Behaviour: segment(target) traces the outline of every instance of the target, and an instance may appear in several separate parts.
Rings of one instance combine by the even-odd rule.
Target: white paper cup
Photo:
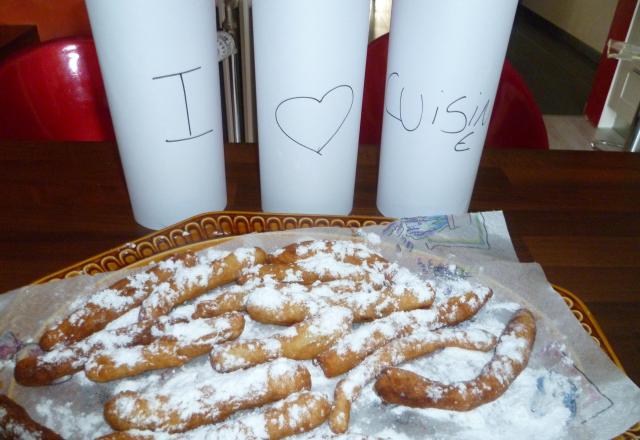
[[[253,19],[262,207],[264,211],[333,214],[347,214],[352,210],[368,32],[369,0],[253,0]]]
[[[86,0],[92,29],[135,220],[147,228],[158,229],[198,213],[225,209],[226,203],[226,190],[216,38],[215,0]]]
[[[384,111],[377,206],[384,215],[395,217],[465,213],[468,208],[485,139],[518,0],[393,0]]]

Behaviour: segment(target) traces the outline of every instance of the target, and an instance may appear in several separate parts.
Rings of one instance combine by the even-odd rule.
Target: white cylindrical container
[[[369,0],[253,0],[253,17],[262,207],[264,211],[333,214],[347,214],[352,210],[368,32]]]
[[[86,0],[89,16],[134,216],[138,223],[152,229],[158,229],[198,213],[225,209],[226,203],[226,188],[216,35],[215,2],[210,0]]]
[[[377,206],[384,215],[395,217],[462,213],[467,212],[492,110],[518,0],[393,0],[386,85]]]

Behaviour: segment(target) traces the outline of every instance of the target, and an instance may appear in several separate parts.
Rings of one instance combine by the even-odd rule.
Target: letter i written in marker
[[[180,142],[194,139],[205,135],[212,132],[214,129],[210,129],[195,135],[193,135],[191,124],[191,120],[189,111],[189,107],[186,88],[184,75],[197,71],[203,68],[200,66],[195,68],[184,71],[174,73],[170,74],[157,76],[152,78],[152,80],[167,79],[165,78],[179,77],[181,88],[183,95],[185,107],[185,112],[188,132],[189,136],[187,137],[176,139],[165,139],[165,142]]]
[[[436,107],[432,121],[432,123],[430,124],[434,125],[436,121],[438,115],[439,107],[440,106],[436,106]],[[443,92],[444,94],[444,90],[440,90],[441,95]]]

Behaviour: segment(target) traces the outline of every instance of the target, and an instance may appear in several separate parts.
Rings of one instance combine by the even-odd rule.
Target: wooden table
[[[538,261],[543,267],[549,280],[574,292],[584,300],[601,325],[631,378],[640,384],[640,201],[640,155],[626,153],[515,150],[486,150],[483,157],[471,206],[472,210],[504,210],[516,249],[522,261]],[[54,143],[0,142],[0,292],[16,288],[49,273],[150,232],[133,221],[117,150],[113,143]],[[256,145],[235,145],[226,148],[229,209],[255,211],[260,209],[260,201]],[[378,147],[362,146],[359,155],[354,214],[379,215],[375,207],[378,155]]]

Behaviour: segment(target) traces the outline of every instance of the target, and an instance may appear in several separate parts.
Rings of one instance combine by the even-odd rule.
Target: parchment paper
[[[571,438],[610,439],[623,432],[640,419],[640,389],[614,365],[582,327],[561,298],[549,285],[539,265],[518,263],[503,216],[499,211],[456,216],[445,216],[405,219],[387,226],[368,227],[360,230],[320,228],[241,236],[220,245],[223,249],[259,245],[268,250],[306,238],[327,238],[378,235],[382,240],[377,246],[384,256],[410,268],[422,276],[445,284],[449,279],[466,278],[486,285],[494,289],[494,297],[468,325],[482,325],[498,333],[518,306],[528,307],[536,316],[538,329],[534,349],[528,367],[500,399],[468,413],[434,410],[415,410],[383,404],[368,385],[353,408],[350,433],[375,434],[384,438]],[[84,297],[122,276],[119,271],[98,276],[83,276],[39,286],[28,286],[0,296],[0,354],[6,358],[0,361],[0,392],[9,395],[27,408],[33,418],[72,439],[84,439],[111,432],[102,418],[102,404],[117,390],[135,386],[136,382],[127,380],[109,384],[94,384],[79,373],[66,382],[48,387],[30,388],[15,384],[12,379],[14,363],[10,356],[11,342],[22,343],[36,340],[44,326],[62,317]],[[336,380],[323,379],[318,367],[306,362],[312,373],[314,388],[332,397]],[[437,370],[438,354],[402,366],[418,372]],[[145,374],[136,380],[146,384],[161,383],[170,370]],[[203,368],[207,361],[205,356],[182,368]],[[273,326],[258,327],[252,331],[273,332]],[[313,433],[330,433],[326,424]],[[557,409],[563,410],[566,417],[557,419]],[[550,426],[561,419],[561,426]],[[441,355],[447,357],[446,348]]]

